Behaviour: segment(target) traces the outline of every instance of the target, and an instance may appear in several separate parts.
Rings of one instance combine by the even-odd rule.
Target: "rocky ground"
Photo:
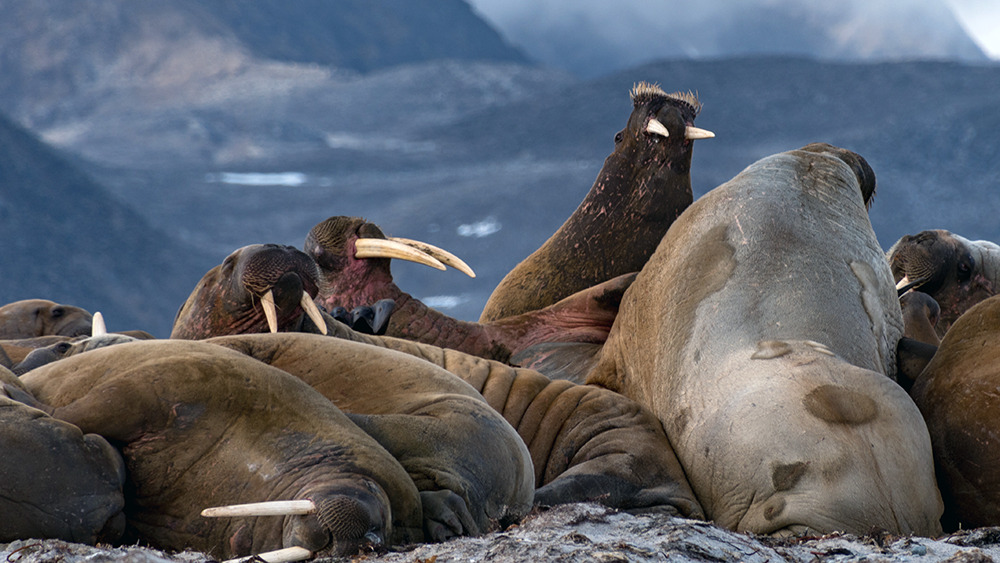
[[[407,546],[379,554],[364,554],[349,558],[324,560],[329,562],[404,563],[428,563],[465,562],[473,563],[568,562],[580,563],[675,562],[814,563],[818,562],[969,563],[992,562],[1000,557],[1000,528],[983,528],[961,532],[936,539],[875,534],[862,537],[836,534],[790,540],[751,536],[723,530],[709,523],[659,515],[630,515],[595,505],[578,504],[560,506],[528,517],[518,526],[477,538],[463,538],[444,543]],[[212,559],[195,551],[172,554],[136,547],[92,547],[55,540],[23,540],[0,546],[0,561],[11,563],[200,563]]]

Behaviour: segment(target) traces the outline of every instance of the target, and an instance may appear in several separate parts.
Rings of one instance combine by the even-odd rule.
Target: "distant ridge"
[[[144,219],[116,199],[68,160],[5,117],[0,116],[0,304],[31,298],[41,298],[82,307],[92,312],[100,310],[105,316],[110,331],[140,329],[162,337],[168,336],[175,313],[202,275],[213,264],[211,259],[150,228]]]

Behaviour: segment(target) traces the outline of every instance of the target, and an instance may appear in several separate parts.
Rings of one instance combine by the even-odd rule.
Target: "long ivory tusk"
[[[714,138],[715,134],[711,131],[692,126],[687,126],[685,130],[685,138],[693,140],[701,139]]]
[[[391,237],[387,240],[398,242],[426,253],[447,266],[450,266],[464,273],[472,278],[476,277],[474,271],[463,261],[452,253],[428,243],[423,242],[410,239],[395,237]]]
[[[395,258],[423,264],[441,270],[446,270],[445,265],[432,256],[417,249],[398,242],[384,239],[365,238],[355,240],[356,258]]]
[[[660,135],[664,137],[669,137],[669,132],[665,126],[655,118],[651,118],[647,125],[646,130],[648,133]]]
[[[278,333],[276,306],[274,302],[273,291],[269,289],[261,298],[261,303],[263,307],[266,319],[271,333]]]
[[[216,507],[204,509],[200,514],[205,517],[230,517],[253,516],[274,516],[310,514],[316,511],[316,507],[312,500],[291,500],[289,501],[273,501]]]
[[[315,303],[307,293],[303,292],[301,303],[302,308],[308,316],[319,329],[323,335],[327,335],[327,327],[321,313]]]
[[[107,334],[106,325],[103,316],[100,312],[95,312],[92,318],[92,336],[102,336]]]
[[[250,556],[236,558],[224,561],[223,563],[231,563],[246,562],[252,559],[258,558],[268,563],[289,563],[309,559],[313,557],[313,553],[308,549],[297,546],[286,548]]]

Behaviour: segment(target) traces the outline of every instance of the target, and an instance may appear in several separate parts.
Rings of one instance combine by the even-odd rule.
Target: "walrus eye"
[[[51,310],[50,314],[52,318],[58,318],[64,315],[65,311],[62,307],[58,307],[51,309]]]
[[[967,263],[963,261],[958,264],[958,278],[962,281],[966,281],[971,278],[972,267]]]
[[[63,354],[67,352],[70,348],[70,344],[65,342],[64,342],[57,344],[55,351],[60,354]]]
[[[623,139],[624,137],[623,132],[619,131],[615,136],[614,141],[615,139],[615,143],[620,143]]]

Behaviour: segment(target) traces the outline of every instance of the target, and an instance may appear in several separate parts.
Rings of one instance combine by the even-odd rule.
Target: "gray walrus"
[[[972,241],[944,230],[928,230],[917,234],[902,236],[888,251],[888,259],[899,290],[912,289],[930,295],[941,308],[935,329],[940,339],[954,322],[970,307],[1000,291],[1000,246],[988,241]]]
[[[682,93],[668,94],[657,86],[640,82],[631,92],[633,110],[624,129],[616,134],[614,150],[606,159],[589,193],[570,217],[544,244],[507,274],[490,296],[479,321],[487,322],[543,308],[577,292],[624,274],[640,270],[674,220],[692,201],[690,169],[694,139],[714,137],[712,133],[692,126],[702,106],[694,95]]]
[[[591,501],[634,512],[663,512],[695,518],[704,517],[658,420],[645,408],[619,394],[594,386],[576,385],[566,381],[553,381],[534,371],[515,368],[451,350],[399,339],[364,336],[365,344],[314,335],[279,334],[217,337],[207,342],[233,348],[302,378],[346,412],[361,414],[414,413],[415,408],[444,420],[453,419],[457,396],[477,398],[503,416],[525,441],[534,469],[534,503],[548,505],[569,502]],[[452,476],[451,481],[462,482],[470,479],[442,466],[442,461],[456,457],[456,447],[464,456],[480,460],[474,474],[480,479],[501,480],[497,474],[512,471],[483,449],[495,450],[502,444],[494,438],[487,443],[453,439],[454,445],[430,440],[418,448],[404,442],[405,434],[398,432],[401,449],[415,453],[419,465],[436,468],[433,473]],[[468,506],[490,505],[483,495],[463,485],[463,496],[479,498]],[[389,448],[412,473],[432,473],[410,469],[405,455]],[[485,436],[482,429],[466,426],[470,436]],[[369,425],[359,422],[364,429],[372,431]]]
[[[944,336],[935,354],[915,382],[911,393],[927,423],[933,445],[938,479],[945,505],[943,521],[946,531],[958,529],[1000,525],[1000,422],[1000,398],[996,392],[1000,381],[1000,297],[991,297],[975,305],[958,318]]]
[[[45,299],[30,299],[10,303],[0,307],[0,340],[9,340],[24,339],[43,336],[64,336],[69,337],[90,335],[92,328],[92,314],[78,307],[63,305]]]
[[[163,340],[120,344],[73,356],[27,372],[21,380],[40,401],[51,406],[53,415],[119,445],[128,468],[127,541],[143,541],[164,549],[195,548],[219,557],[241,556],[299,545],[318,555],[347,555],[372,544],[422,541],[421,497],[405,469],[385,449],[312,388],[287,373],[222,347],[199,342]],[[206,507],[275,500],[312,500],[316,511],[310,514],[225,519],[205,518],[199,512]]]
[[[876,526],[895,534],[935,535],[940,532],[941,499],[935,483],[929,438],[923,420],[906,393],[893,382],[896,344],[902,332],[901,314],[888,265],[872,231],[866,207],[875,189],[875,174],[860,155],[825,144],[815,144],[762,159],[694,203],[676,221],[625,296],[598,366],[587,380],[618,391],[652,408],[661,421],[707,517],[729,529],[764,534],[843,531],[861,534]]]
[[[87,544],[114,542],[121,536],[125,524],[123,487],[125,480],[125,468],[121,456],[106,440],[53,417],[33,406],[38,404],[19,380],[9,371],[0,367],[0,500],[0,543],[31,538],[51,538]]]
[[[314,300],[329,311],[338,306],[350,309],[390,298],[396,304],[385,334],[464,352],[489,359],[507,362],[515,354],[534,345],[546,342],[603,343],[613,323],[621,296],[635,274],[627,274],[579,292],[543,309],[487,323],[466,322],[448,316],[427,306],[395,286],[390,269],[391,257],[432,265],[445,264],[470,272],[458,258],[435,247],[409,239],[387,238],[377,226],[360,218],[333,216],[319,223],[311,229],[304,242],[304,251],[316,260],[321,272],[320,292]]]

